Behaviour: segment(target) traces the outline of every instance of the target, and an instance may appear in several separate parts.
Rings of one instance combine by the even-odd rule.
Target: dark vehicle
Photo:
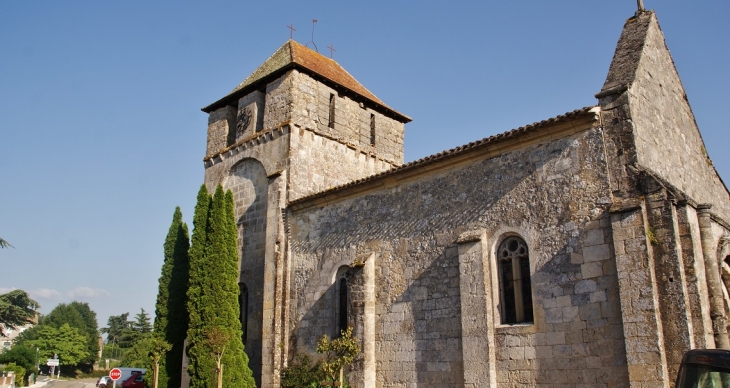
[[[131,376],[121,384],[121,388],[145,388],[145,384],[144,379],[145,374],[143,373],[136,373]]]
[[[695,349],[685,353],[681,363],[676,382],[676,388],[730,388],[730,351],[721,349]]]

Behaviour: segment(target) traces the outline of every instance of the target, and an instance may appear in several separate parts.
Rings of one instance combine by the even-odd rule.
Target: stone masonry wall
[[[291,113],[292,97],[291,90],[293,81],[291,76],[292,72],[288,72],[277,79],[269,83],[266,88],[266,93],[264,107],[264,111],[263,128],[267,129],[272,128],[279,127],[291,119]]]
[[[289,200],[294,200],[302,197],[320,192],[332,187],[348,183],[393,168],[391,164],[339,142],[320,135],[313,131],[295,127],[291,137],[291,165],[297,167],[290,170],[290,178]]]
[[[259,136],[205,162],[205,183],[210,191],[213,192],[217,184],[222,182],[229,175],[232,168],[242,160],[248,158],[255,159],[262,163],[268,176],[284,169],[288,160],[290,130],[288,126],[284,127],[262,132]]]
[[[210,114],[208,120],[208,130],[207,141],[206,156],[210,156],[219,152],[228,146],[228,139],[231,129],[235,127],[235,108],[228,106],[218,109]]]
[[[371,254],[375,263],[375,345],[378,387],[444,387],[495,378],[500,387],[535,386],[549,387],[596,386],[627,386],[628,377],[609,212],[610,196],[600,128],[594,128],[575,135],[498,156],[373,193],[322,207],[295,211],[291,216],[290,350],[314,354],[317,338],[335,326],[333,303],[327,303],[338,267],[351,264],[356,258]],[[516,234],[524,238],[529,247],[535,320],[534,324],[501,325],[495,249],[505,236]],[[477,230],[484,235],[478,239],[486,264],[469,268],[484,268],[484,287],[461,285],[460,269],[471,259],[461,256],[457,238],[465,232]],[[496,373],[488,371],[489,363],[465,363],[462,325],[469,325],[469,338],[478,338],[480,327],[493,327],[494,353],[484,348],[484,357],[494,357]],[[469,295],[469,303],[484,299],[486,326],[468,324],[476,312],[463,320],[462,295]]]
[[[649,24],[643,49],[636,73],[629,91],[631,118],[635,125],[635,131],[638,162],[641,166],[649,169],[668,181],[685,193],[696,202],[713,204],[713,212],[730,221],[730,199],[727,190],[719,178],[707,153],[684,90],[656,19],[656,15],[652,13],[641,16],[643,18],[653,18]]]
[[[374,153],[391,163],[402,164],[404,159],[404,124],[386,116],[346,95],[342,95],[336,90],[314,79],[309,75],[296,71],[291,71],[291,76],[295,86],[292,91],[292,99],[294,103],[292,110],[292,121],[298,125],[342,142],[357,150],[368,153]],[[335,119],[334,128],[329,127],[329,113],[330,95],[334,95],[335,101]],[[371,129],[371,114],[375,117],[375,146],[371,145],[370,133]]]

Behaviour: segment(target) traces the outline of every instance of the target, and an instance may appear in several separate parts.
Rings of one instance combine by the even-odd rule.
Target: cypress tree
[[[208,274],[206,270],[207,265],[205,256],[207,244],[208,225],[211,200],[204,183],[199,190],[193,221],[193,229],[191,245],[189,252],[190,267],[189,272],[189,287],[187,291],[187,306],[189,317],[189,325],[187,333],[189,363],[187,372],[191,379],[190,388],[203,388],[212,385],[212,377],[214,365],[204,348],[205,328],[206,321],[203,316],[202,307],[206,305],[203,300],[206,279]]]
[[[190,328],[188,332],[190,363],[191,388],[214,387],[216,362],[209,341],[209,332],[219,332],[228,339],[222,359],[223,369],[223,387],[256,387],[251,371],[248,367],[248,359],[243,350],[243,345],[240,340],[241,336],[238,278],[237,231],[234,218],[233,197],[230,191],[225,193],[219,184],[212,200],[203,186],[199,195],[190,257],[191,263],[189,297]],[[207,222],[205,222],[205,241],[203,246],[196,247],[198,230],[204,223],[198,223],[198,206],[203,211],[202,201],[207,203]]]
[[[222,244],[225,248],[225,257],[222,257],[222,265],[225,269],[225,286],[226,290],[225,319],[221,324],[223,329],[228,335],[228,345],[222,361],[227,367],[223,371],[224,387],[255,387],[255,382],[253,378],[253,374],[248,365],[250,360],[244,351],[244,347],[241,341],[242,335],[240,318],[241,314],[239,300],[240,289],[238,283],[239,274],[237,238],[238,234],[237,227],[235,220],[234,202],[233,193],[229,190],[225,192],[225,198],[221,185],[216,188],[216,198],[220,198],[220,206],[222,221]]]
[[[156,307],[154,326],[154,333],[172,345],[171,349],[161,357],[159,363],[158,388],[177,387],[181,385],[181,372],[184,343],[188,328],[187,300],[186,296],[189,280],[189,264],[188,251],[190,246],[188,228],[182,220],[182,214],[180,208],[176,207],[173,217],[164,245],[164,261],[161,271]]]

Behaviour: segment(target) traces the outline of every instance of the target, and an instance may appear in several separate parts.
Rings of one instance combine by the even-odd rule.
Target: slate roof
[[[396,111],[388,106],[368,90],[335,61],[320,54],[290,39],[283,45],[229,94],[216,102],[202,109],[208,113],[244,95],[257,87],[261,83],[278,76],[288,70],[294,68],[322,78],[327,82],[343,88],[363,98],[373,104],[375,108],[386,113],[403,122],[411,122],[410,118]]]
[[[420,159],[383,172],[338,186],[331,188],[327,190],[294,200],[289,205],[299,204],[311,200],[327,196],[337,192],[345,191],[351,188],[383,179],[387,177],[393,176],[418,169],[431,164],[467,153],[478,148],[492,146],[502,141],[527,135],[558,123],[567,122],[583,116],[593,115],[597,106],[590,106],[579,109],[538,122],[524,126],[499,134],[485,138]]]

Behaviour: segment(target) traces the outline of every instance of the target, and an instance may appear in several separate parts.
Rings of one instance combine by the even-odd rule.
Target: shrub
[[[20,387],[25,386],[25,375],[26,371],[24,367],[19,366],[14,363],[10,363],[3,368],[3,372],[11,372],[9,371],[15,372],[15,386]]]
[[[333,382],[338,381],[338,378],[341,374],[344,367],[350,365],[360,350],[357,339],[352,336],[353,327],[349,326],[346,330],[341,331],[339,338],[330,340],[326,334],[321,337],[317,344],[317,352],[325,355],[325,359],[321,363],[321,368],[329,382]]]
[[[280,374],[281,378],[281,388],[319,387],[319,383],[325,379],[325,375],[319,362],[312,364],[312,362],[308,355],[304,354],[299,354],[294,359],[290,366],[282,370]]]

